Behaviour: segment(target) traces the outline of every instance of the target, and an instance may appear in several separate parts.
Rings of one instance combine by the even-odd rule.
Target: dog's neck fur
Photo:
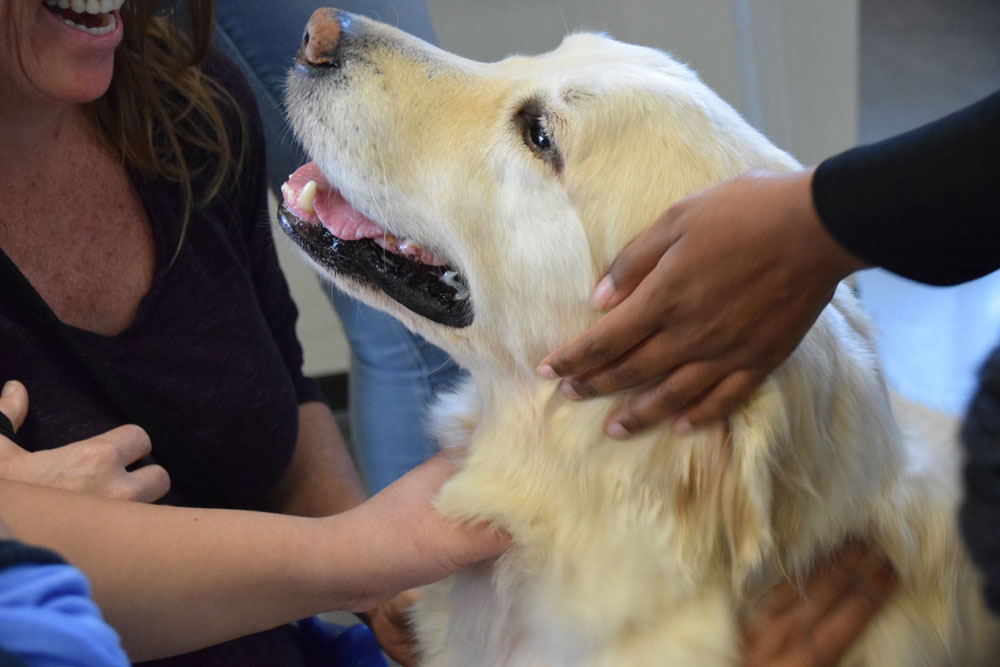
[[[780,567],[804,572],[816,553],[772,553],[773,543],[804,543],[772,534],[772,523],[796,532],[847,538],[861,527],[849,523],[860,514],[849,502],[868,497],[900,473],[903,463],[902,442],[893,424],[884,421],[885,406],[871,404],[887,396],[877,366],[863,366],[870,353],[866,330],[842,315],[851,296],[844,287],[802,345],[823,347],[823,354],[795,355],[752,397],[751,404],[723,424],[682,437],[662,428],[621,443],[603,435],[602,421],[616,398],[595,399],[600,409],[564,398],[554,383],[516,370],[498,378],[491,363],[488,372],[472,372],[472,380],[457,393],[444,399],[434,410],[433,432],[447,448],[463,452],[463,473],[452,483],[461,487],[462,508],[448,506],[449,514],[498,520],[526,546],[547,521],[553,503],[599,514],[606,508],[632,507],[637,513],[616,519],[637,525],[648,520],[662,525],[665,513],[679,527],[670,544],[683,576],[693,581],[725,568],[734,591],[744,590],[749,578],[764,571],[765,578]],[[564,480],[546,489],[522,488],[515,472],[522,466],[551,468],[548,478]],[[827,493],[830,486],[848,486],[858,493]],[[833,508],[822,498],[841,497],[847,505]],[[833,422],[848,419],[856,425],[853,429],[834,428]],[[824,367],[803,364],[803,358],[829,360]],[[831,441],[829,434],[850,432],[851,440]],[[819,460],[835,463],[821,472],[811,467]],[[817,457],[811,450],[826,447],[832,455]],[[619,502],[623,493],[632,495],[628,502]],[[558,525],[573,524],[561,515]],[[851,394],[846,387],[866,388]],[[844,523],[831,531],[829,522]]]

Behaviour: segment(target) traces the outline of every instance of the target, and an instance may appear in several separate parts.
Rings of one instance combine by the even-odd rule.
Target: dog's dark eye
[[[525,145],[539,158],[559,172],[562,167],[562,159],[555,139],[552,133],[553,121],[553,116],[546,113],[539,103],[530,101],[523,105],[514,118],[514,123]]]
[[[541,150],[546,151],[552,149],[552,141],[542,124],[540,118],[536,117],[528,120],[526,131],[527,139],[533,144]]]

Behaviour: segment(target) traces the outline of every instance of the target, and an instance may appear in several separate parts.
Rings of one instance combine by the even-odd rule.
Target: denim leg
[[[408,330],[387,314],[373,309],[344,294],[330,284],[324,288],[340,314],[352,348],[350,387],[352,429],[364,478],[370,491],[374,493],[437,452],[437,445],[426,433],[426,407],[438,393],[452,388],[463,379],[465,372],[443,351]]]
[[[362,469],[370,490],[374,493],[436,452],[437,448],[424,432],[426,406],[440,389],[454,385],[463,373],[445,353],[409,331],[392,318],[324,285],[325,289],[344,326],[352,349],[350,386],[352,430]],[[313,0],[217,2],[214,44],[239,66],[250,81],[259,104],[267,143],[269,185],[277,192],[290,174],[307,160],[288,128],[283,106],[284,84],[309,16],[319,5]],[[432,23],[423,0],[337,0],[338,8],[387,22],[428,41],[435,42]]]

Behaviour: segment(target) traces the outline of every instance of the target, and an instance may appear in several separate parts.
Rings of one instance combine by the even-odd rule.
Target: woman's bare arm
[[[431,498],[453,469],[442,457],[435,457],[364,504],[339,515],[316,519],[241,511],[182,508],[113,500],[11,481],[0,481],[0,511],[11,530],[22,540],[56,550],[89,575],[95,598],[134,661],[181,653],[332,609],[365,610],[405,589],[441,579],[463,565],[497,555],[506,547],[508,537],[488,527],[462,524],[441,517],[431,506]]]

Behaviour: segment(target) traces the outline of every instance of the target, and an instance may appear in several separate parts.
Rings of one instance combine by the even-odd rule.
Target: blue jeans
[[[376,492],[436,452],[438,447],[424,432],[425,408],[440,389],[455,385],[464,373],[445,353],[403,327],[396,320],[345,295],[329,285],[323,285],[344,326],[352,351],[350,390],[352,433],[362,473],[371,492]],[[289,174],[308,160],[288,129],[283,109],[284,83],[309,17],[320,3],[295,0],[277,1],[217,2],[215,44],[245,72],[258,99],[267,142],[269,183],[276,193]],[[423,0],[338,0],[337,7],[387,22],[429,41],[434,41],[433,28]]]

